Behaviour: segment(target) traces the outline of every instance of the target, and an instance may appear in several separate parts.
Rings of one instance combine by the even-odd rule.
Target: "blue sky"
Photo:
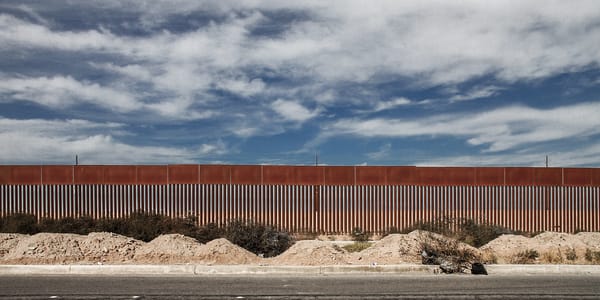
[[[3,0],[0,5],[0,164],[72,164],[77,153],[82,164],[139,164],[216,163],[313,165],[316,152],[321,163],[331,165],[446,165],[543,166],[548,154],[551,166],[600,166],[600,4],[596,1],[243,1],[17,1]]]

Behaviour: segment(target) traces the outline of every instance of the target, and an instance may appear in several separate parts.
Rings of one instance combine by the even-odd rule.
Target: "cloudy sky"
[[[279,164],[314,164],[316,152],[324,165],[506,165],[543,166],[548,154],[551,166],[600,166],[600,2],[594,1],[203,1],[196,0],[134,1],[1,1],[0,8],[0,164],[72,164],[77,154],[82,164],[161,164],[194,163]]]

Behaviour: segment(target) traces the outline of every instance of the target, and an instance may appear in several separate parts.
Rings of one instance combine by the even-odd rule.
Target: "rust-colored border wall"
[[[242,165],[151,165],[53,166],[0,166],[0,184],[176,184],[209,184],[298,185],[412,185],[435,186],[600,186],[600,168],[542,168],[520,167],[414,167],[392,166],[280,166]]]
[[[465,218],[529,232],[552,230],[566,232],[583,230],[600,231],[600,168],[516,168],[418,167],[336,166],[175,165],[135,166],[0,166],[0,216],[23,212],[51,218],[88,215],[94,218],[114,218],[124,216],[138,210],[157,212],[173,217],[195,215],[199,225],[210,223],[223,224],[231,220],[241,218],[269,224],[295,232],[348,233],[357,226],[371,232],[381,233],[392,227],[405,230],[418,222],[430,222],[442,217],[457,219]]]
[[[86,215],[95,218],[114,218],[124,216],[138,210],[161,213],[171,217],[196,216],[199,225],[210,223],[223,224],[234,219],[250,219],[295,232],[350,233],[355,226],[371,232],[382,233],[393,227],[401,230],[411,228],[416,222],[430,222],[442,217],[457,219],[465,218],[529,232],[552,230],[566,232],[600,230],[600,168],[448,167],[372,166],[271,166],[249,165],[133,165],[60,166],[0,166],[0,216],[23,212],[51,218]]]

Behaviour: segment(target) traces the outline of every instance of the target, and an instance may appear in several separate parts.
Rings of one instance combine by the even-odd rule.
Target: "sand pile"
[[[359,265],[417,263],[421,262],[421,248],[423,243],[435,242],[444,246],[453,244],[460,249],[467,249],[478,255],[482,255],[485,261],[495,261],[499,263],[513,263],[518,254],[527,250],[536,250],[539,254],[538,263],[591,263],[586,257],[586,251],[600,251],[600,233],[583,233],[573,234],[546,232],[531,238],[515,235],[503,235],[478,249],[472,247],[441,235],[422,231],[414,231],[408,234],[391,234],[376,242],[369,248],[357,253],[349,253],[342,248],[329,241],[309,240],[299,241],[278,257],[263,259],[225,239],[217,239],[203,245],[191,238],[177,234],[162,235],[148,243],[116,234],[104,232],[92,233],[88,235],[42,233],[30,236],[19,234],[0,234],[0,264],[140,264],[168,264],[191,263],[212,265],[219,264],[325,265],[359,264]]]
[[[466,249],[472,251],[475,255],[480,255],[479,250],[466,244],[462,243],[450,238],[434,233],[418,230],[405,234],[391,234],[374,243],[372,246],[358,253],[353,253],[351,261],[355,264],[391,264],[414,263],[421,263],[422,243],[430,243],[434,240],[444,244],[450,244],[454,243],[462,250]]]
[[[391,234],[376,242],[370,247],[360,252],[354,253],[352,255],[352,260],[354,264],[371,264],[375,263],[380,264],[391,264],[412,263],[416,263],[420,262],[420,237],[412,233],[410,234]]]
[[[67,264],[76,263],[84,260],[84,255],[80,248],[80,243],[84,240],[84,236],[73,234],[62,234],[40,233],[20,240],[17,245],[8,252],[3,258],[3,263],[30,264]]]
[[[349,255],[344,249],[333,245],[330,242],[314,240],[305,240],[303,241],[298,241],[286,251],[278,256],[267,260],[267,263],[278,265],[338,265],[347,264],[350,262]]]
[[[496,257],[498,263],[514,263],[521,253],[528,250],[534,250],[538,252],[539,256],[536,262],[541,263],[590,263],[585,261],[585,252],[589,249],[593,251],[600,251],[600,233],[582,233],[574,234],[551,232],[544,232],[532,238],[516,235],[503,235],[491,241],[480,248],[482,252]]]
[[[590,248],[591,250],[600,251],[600,232],[580,232],[575,235],[582,243],[586,245],[586,247]]]
[[[137,250],[133,259],[138,263],[164,263],[168,264],[197,262],[201,259],[197,255],[202,252],[202,244],[192,238],[179,234],[168,234],[166,235],[162,235],[143,245]]]
[[[260,258],[254,254],[234,244],[223,238],[219,238],[207,243],[199,248],[196,254],[196,258],[199,263],[211,265],[216,264],[226,265],[237,264],[254,264],[259,262]]]
[[[134,258],[136,251],[144,245],[144,242],[131,238],[113,233],[103,232],[97,232],[88,234],[79,244],[84,257],[82,262],[87,263],[128,263]]]
[[[107,264],[137,263],[158,264],[196,263],[205,264],[252,264],[257,263],[261,260],[252,253],[224,239],[213,240],[205,245],[200,244],[194,239],[177,234],[162,235],[148,243],[113,233],[101,232],[99,233],[91,233],[87,236],[72,234],[41,233],[32,236],[12,234],[0,234],[0,250],[4,255],[0,258],[0,262],[4,264]]]
[[[0,258],[1,258],[5,255],[12,249],[17,246],[17,245],[22,239],[29,238],[29,235],[10,233],[0,233]]]

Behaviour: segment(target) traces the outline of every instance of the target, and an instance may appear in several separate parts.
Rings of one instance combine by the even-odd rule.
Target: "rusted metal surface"
[[[74,179],[74,168],[71,166],[43,166],[41,169],[41,181],[45,184],[69,184],[73,183]]]
[[[457,219],[466,218],[530,232],[549,230],[568,232],[579,230],[600,231],[600,169],[572,168],[457,168],[376,167],[177,165],[163,166],[0,166],[0,215],[22,212],[53,218],[88,215],[97,218],[117,218],[138,210],[158,212],[174,217],[197,216],[199,224],[213,223],[222,224],[234,219],[250,219],[295,232],[347,233],[357,226],[369,231],[382,233],[391,228],[405,229],[418,222],[429,222],[444,217]]]
[[[136,184],[138,179],[137,176],[137,166],[131,166],[122,165],[118,166],[104,166],[104,173],[103,184]]]
[[[136,181],[134,181],[138,184],[164,184],[169,182],[169,172],[168,166],[136,166]]]
[[[169,184],[190,184],[199,183],[200,177],[200,166],[196,165],[169,165],[168,168],[168,180],[167,178]]]

